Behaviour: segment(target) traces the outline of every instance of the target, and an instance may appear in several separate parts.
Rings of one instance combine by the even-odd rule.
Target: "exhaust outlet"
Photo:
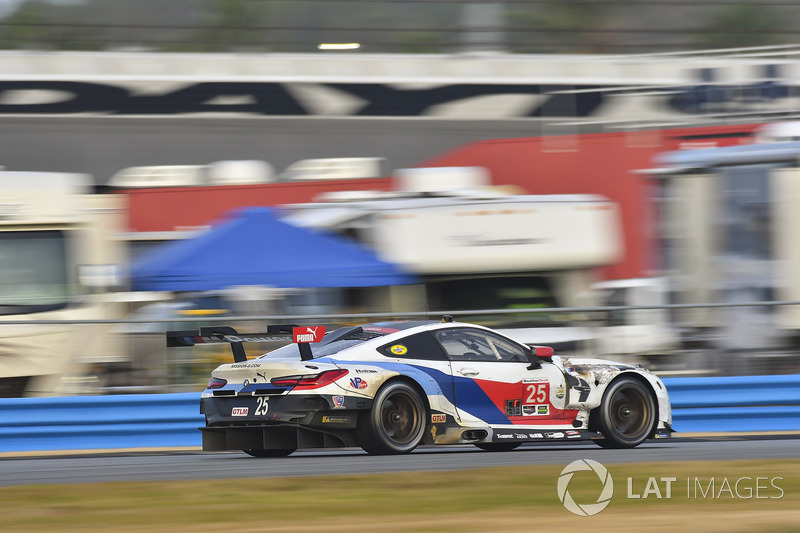
[[[481,440],[486,438],[489,433],[485,430],[470,430],[463,432],[461,436],[462,440]]]

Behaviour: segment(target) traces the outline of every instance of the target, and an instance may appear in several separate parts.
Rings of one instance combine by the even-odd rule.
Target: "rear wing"
[[[325,333],[325,326],[305,327],[299,327],[295,325],[276,325],[267,327],[266,333],[239,333],[231,326],[220,326],[204,327],[199,330],[179,331],[167,331],[166,335],[167,347],[189,347],[198,344],[230,343],[234,362],[243,362],[247,360],[243,345],[244,342],[285,342],[290,341],[298,344],[302,360],[307,360],[313,358],[309,343],[314,342],[320,342]]]

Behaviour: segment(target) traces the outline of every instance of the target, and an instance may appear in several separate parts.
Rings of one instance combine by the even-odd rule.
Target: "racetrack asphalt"
[[[407,455],[373,456],[354,448],[330,450],[300,450],[285,458],[256,459],[240,452],[203,452],[195,449],[102,451],[0,458],[0,487],[48,483],[84,483],[118,481],[152,481],[274,477],[426,471],[439,471],[544,464],[567,464],[577,459],[591,459],[606,464],[654,463],[680,461],[698,461],[780,459],[796,459],[800,457],[799,434],[724,436],[695,438],[683,437],[648,442],[632,450],[612,450],[600,448],[591,442],[539,443],[524,445],[512,452],[485,452],[471,446],[422,447]]]

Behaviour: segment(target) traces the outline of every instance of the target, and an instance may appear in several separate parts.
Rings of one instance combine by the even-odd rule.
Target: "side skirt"
[[[501,443],[504,442],[532,442],[555,441],[590,440],[592,439],[603,438],[601,434],[597,432],[584,429],[533,430],[529,429],[501,428],[503,429],[494,429],[490,437],[483,442]]]

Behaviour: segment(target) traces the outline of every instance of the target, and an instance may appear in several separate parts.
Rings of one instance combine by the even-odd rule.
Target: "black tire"
[[[593,441],[598,445],[604,448],[633,448],[645,441],[651,433],[656,422],[656,403],[652,392],[639,380],[629,377],[624,377],[612,382],[605,391],[598,413],[598,420],[599,430],[605,438]]]
[[[262,458],[277,457],[284,457],[289,455],[297,450],[294,449],[247,449],[242,451],[243,452],[254,457]]]
[[[493,452],[504,452],[513,450],[520,446],[523,443],[504,443],[476,443],[475,446],[483,450]]]
[[[360,446],[370,454],[400,454],[409,453],[423,441],[426,435],[427,423],[427,410],[424,401],[415,388],[401,381],[395,381],[387,384],[379,390],[373,402],[372,410],[361,413],[356,433]]]

